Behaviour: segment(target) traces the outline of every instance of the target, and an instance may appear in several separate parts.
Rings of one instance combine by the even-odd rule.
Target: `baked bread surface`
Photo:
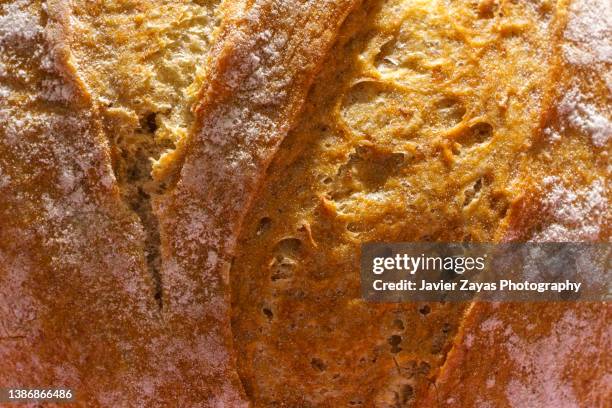
[[[542,131],[538,133],[522,165],[520,187],[524,192],[516,204],[503,240],[562,241],[578,242],[587,241],[610,242],[610,146],[611,124],[609,76],[612,61],[605,50],[609,46],[612,27],[610,4],[588,0],[559,3],[557,13],[558,24],[553,37],[553,58],[547,106],[542,115]],[[513,406],[606,407],[612,397],[612,385],[609,380],[610,355],[606,352],[612,345],[610,322],[612,309],[607,301],[548,304],[481,303],[472,305],[462,320],[460,331],[453,342],[453,346],[423,406]]]
[[[358,246],[367,241],[414,241],[589,240],[610,241],[610,212],[608,207],[610,111],[609,3],[595,0],[557,1],[278,1],[80,2],[0,1],[0,324],[0,385],[74,387],[78,406],[330,407],[345,406],[604,406],[609,399],[609,307],[605,304],[552,305],[430,304],[371,305],[359,299]],[[580,357],[561,351],[565,348],[584,348]],[[487,389],[488,401],[472,390]]]
[[[2,333],[0,383],[8,387],[72,387],[78,406],[188,406],[196,404],[242,406],[246,404],[222,332],[195,329],[203,318],[189,310],[191,303],[176,312],[182,324],[174,323],[171,314],[163,312],[159,283],[150,259],[151,231],[146,211],[140,211],[138,195],[151,194],[145,184],[151,183],[149,159],[138,156],[159,153],[158,142],[162,137],[150,129],[155,126],[164,132],[164,125],[173,120],[163,109],[170,105],[184,116],[188,99],[179,92],[194,79],[196,64],[203,64],[205,54],[187,68],[173,66],[163,71],[163,59],[176,60],[171,46],[162,46],[179,33],[190,35],[184,26],[167,27],[191,11],[171,9],[177,13],[164,15],[158,4],[147,2],[106,2],[102,3],[51,1],[2,2],[1,26],[2,92],[2,177],[1,224]],[[205,21],[195,21],[208,33],[214,25],[207,22],[213,6],[192,11]],[[151,125],[148,115],[157,108],[163,110]],[[191,70],[180,80],[167,78]],[[176,119],[176,127],[186,126]],[[208,40],[200,38],[203,48]]]
[[[605,381],[609,359],[602,353],[610,344],[608,305],[371,304],[360,299],[359,248],[363,242],[536,240],[541,241],[609,241],[609,119],[589,129],[585,105],[609,118],[609,57],[577,66],[569,58],[594,51],[584,41],[589,29],[566,19],[591,17],[601,2],[578,2],[571,7],[566,2],[366,1],[347,20],[306,101],[304,112],[276,155],[245,224],[231,272],[234,339],[241,379],[256,406],[481,406],[603,406],[611,387]],[[578,357],[557,349],[573,345],[591,350]],[[490,335],[477,330],[488,318],[500,325]],[[578,38],[568,39],[570,30],[584,30]],[[594,23],[604,26],[609,23],[604,16]]]
[[[42,2],[19,0],[1,4],[2,85],[1,114],[7,125],[2,128],[2,187],[7,194],[1,203],[2,335],[0,381],[10,386],[71,387],[76,391],[78,406],[244,406],[248,404],[234,365],[227,284],[227,268],[235,234],[262,171],[298,110],[316,69],[353,2],[303,3],[269,1],[216,3],[212,2]],[[226,160],[231,148],[240,149],[239,161]],[[199,93],[197,109],[192,117],[190,98]],[[201,86],[200,74],[207,76],[206,86]],[[232,110],[248,116],[237,119]]]

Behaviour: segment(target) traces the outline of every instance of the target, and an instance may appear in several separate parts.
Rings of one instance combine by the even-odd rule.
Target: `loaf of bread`
[[[612,4],[607,0],[140,0],[0,0],[0,388],[71,388],[75,400],[63,407],[606,407],[612,402],[611,309],[608,303],[369,303],[360,297],[359,255],[362,242],[560,242],[610,242],[612,213],[609,205],[612,78]]]

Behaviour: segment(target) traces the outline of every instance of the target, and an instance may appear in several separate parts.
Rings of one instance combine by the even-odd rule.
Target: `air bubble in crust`
[[[402,341],[402,337],[399,335],[391,335],[387,340],[388,343],[391,347],[391,353],[399,353],[402,349],[400,345]]]
[[[272,223],[272,219],[269,217],[262,217],[259,221],[256,232],[256,236],[260,236],[266,232],[270,229]]]
[[[457,137],[455,141],[460,144],[463,149],[468,148],[488,142],[492,138],[493,134],[493,127],[489,123],[483,122],[479,122],[469,128]]]
[[[347,92],[344,98],[341,109],[341,115],[349,128],[358,135],[370,137],[379,142],[389,142],[395,139],[404,139],[412,137],[417,129],[418,122],[408,96],[395,91],[376,81],[370,80],[354,84]]]
[[[327,368],[327,366],[321,359],[317,358],[312,358],[311,361],[311,366],[317,371],[322,372],[326,370]]]

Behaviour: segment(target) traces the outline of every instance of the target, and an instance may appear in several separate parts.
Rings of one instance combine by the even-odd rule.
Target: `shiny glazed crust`
[[[358,244],[368,241],[459,240],[610,240],[609,181],[610,92],[609,3],[597,0],[554,1],[346,0],[296,1],[275,0],[87,2],[0,1],[0,276],[0,386],[73,387],[79,406],[327,407],[478,406],[604,406],[609,399],[609,307],[605,304],[552,305],[438,304],[367,305],[358,297]],[[584,348],[580,357],[559,350]]]

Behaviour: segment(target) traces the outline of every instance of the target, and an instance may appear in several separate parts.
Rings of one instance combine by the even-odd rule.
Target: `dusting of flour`
[[[564,34],[567,43],[563,47],[564,56],[568,62],[577,65],[590,65],[596,63],[607,63],[612,62],[612,3],[608,0],[574,0],[569,9],[569,19]]]
[[[608,214],[608,204],[606,184],[604,180],[597,179],[584,189],[574,190],[564,187],[559,177],[550,176],[543,180],[544,189],[547,191],[543,199],[544,208],[551,220],[547,227],[533,236],[532,241],[539,242],[562,242],[597,241],[603,224]]]
[[[574,310],[568,310],[552,329],[550,334],[532,343],[522,339],[509,329],[509,336],[505,346],[509,356],[516,366],[529,375],[530,381],[526,382],[515,378],[508,383],[506,390],[506,396],[511,406],[517,408],[540,407],[574,408],[579,406],[570,381],[566,375],[566,362],[573,360],[572,353],[579,349],[583,353],[597,357],[599,350],[591,344],[593,340],[598,334],[594,332],[591,320],[581,318]],[[610,343],[610,330],[604,333],[604,341]]]
[[[583,70],[589,71],[597,77],[601,77],[607,85],[608,91],[612,90],[610,63],[612,63],[612,1],[606,0],[574,0],[569,8],[568,21],[563,34],[562,55],[566,62]],[[569,89],[564,91],[558,109],[562,122],[558,132],[547,128],[544,133],[552,140],[557,142],[567,127],[574,129],[590,137],[596,147],[602,148],[609,142],[612,135],[612,127],[610,107],[602,104],[596,105],[588,91],[581,91],[575,82]]]

